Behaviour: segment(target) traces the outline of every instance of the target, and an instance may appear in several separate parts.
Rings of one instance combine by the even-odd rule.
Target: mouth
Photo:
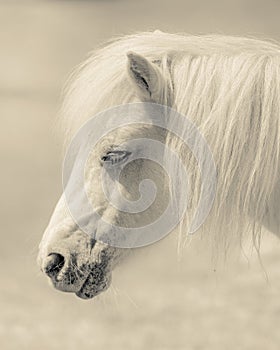
[[[99,266],[95,266],[91,271],[79,291],[75,293],[79,298],[86,299],[90,299],[107,290],[110,285],[111,281],[111,273],[105,270],[101,267]]]
[[[85,299],[90,299],[94,297],[108,289],[110,285],[112,277],[112,272],[110,266],[110,260],[105,252],[99,255],[99,258],[92,261],[83,262],[82,264],[77,263],[77,261],[70,261],[62,266],[56,261],[57,265],[53,266],[51,270],[48,270],[48,265],[42,268],[42,269],[49,277],[54,288],[60,291],[74,293],[80,298]]]
[[[77,276],[76,272],[66,270],[62,271],[56,276],[49,276],[51,280],[52,284],[54,288],[60,291],[65,292],[75,293],[79,298],[86,299],[90,299],[94,297],[108,289],[110,285],[111,281],[111,277],[112,273],[108,268],[104,268],[103,264],[93,264],[95,265],[88,266],[86,270],[90,272],[85,273],[81,276]]]
[[[50,278],[50,281],[54,288],[63,292],[73,293],[78,297],[84,299],[90,299],[94,297],[108,289],[110,285],[112,277],[112,271],[114,267],[115,259],[118,258],[118,251],[101,242],[95,241],[94,246],[85,239],[81,241],[81,237],[72,237],[72,241],[68,240],[62,244],[53,245],[49,247],[47,252],[39,252],[38,261],[42,271]]]

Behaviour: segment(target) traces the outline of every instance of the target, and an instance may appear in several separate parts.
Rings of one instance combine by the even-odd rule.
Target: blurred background
[[[280,334],[278,328],[280,317],[280,242],[271,236],[265,237],[262,247],[263,268],[252,250],[237,253],[225,264],[212,265],[210,250],[194,236],[192,244],[185,249],[184,256],[179,260],[176,251],[176,237],[171,237],[138,253],[115,271],[112,289],[94,300],[84,301],[71,294],[60,293],[48,285],[47,280],[40,272],[36,264],[37,247],[54,206],[61,193],[62,140],[56,131],[55,120],[60,101],[61,88],[72,68],[87,57],[87,53],[100,43],[116,35],[158,29],[171,32],[245,34],[280,40],[280,2],[276,0],[244,0],[226,1],[174,0],[170,1],[154,0],[48,0],[0,0],[0,109],[2,124],[0,131],[1,180],[0,309],[0,350],[13,349],[79,349],[136,349],[179,349],[208,350],[255,349],[279,350]]]

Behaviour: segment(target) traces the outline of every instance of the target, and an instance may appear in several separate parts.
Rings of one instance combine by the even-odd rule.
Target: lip
[[[67,274],[60,274],[57,278],[53,278],[55,279],[50,278],[53,286],[58,290],[65,292],[75,293],[79,298],[84,299],[90,299],[94,297],[108,289],[110,285],[111,281],[111,273],[107,270],[103,270],[100,265],[99,268],[95,268],[90,271],[85,279],[76,282],[72,284],[66,283],[65,279],[68,279]]]
[[[90,299],[107,290],[110,285],[111,279],[111,274],[107,272],[100,270],[101,271],[92,270],[89,274],[84,283],[79,291],[75,293],[79,298],[86,299]]]

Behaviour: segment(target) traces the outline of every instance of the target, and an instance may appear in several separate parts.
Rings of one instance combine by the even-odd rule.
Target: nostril
[[[46,274],[50,277],[53,277],[57,275],[64,265],[65,261],[64,257],[60,254],[56,253],[52,253],[48,255],[44,262],[44,270]]]

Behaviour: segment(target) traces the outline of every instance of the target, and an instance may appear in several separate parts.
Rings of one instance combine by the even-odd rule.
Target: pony
[[[115,38],[91,53],[87,60],[75,69],[66,85],[60,119],[64,132],[65,144],[68,145],[79,128],[91,118],[111,108],[140,103],[165,106],[179,113],[192,122],[209,145],[216,168],[216,192],[209,215],[198,230],[220,251],[225,252],[233,241],[242,242],[244,237],[249,236],[258,251],[263,227],[276,235],[280,232],[279,199],[280,189],[279,174],[280,122],[280,46],[275,42],[246,37],[215,35],[203,35],[173,34],[156,31],[139,33]],[[99,221],[104,218],[122,227],[137,227],[150,222],[165,210],[168,193],[169,178],[174,181],[178,205],[188,202],[186,211],[174,229],[178,234],[179,245],[183,247],[189,228],[190,220],[198,204],[202,185],[200,172],[196,158],[180,138],[168,131],[170,127],[160,128],[152,123],[136,124],[121,127],[105,135],[90,154],[84,170],[84,179],[88,197],[98,210],[100,220],[91,220],[91,226],[97,234],[103,228]],[[114,267],[127,256],[131,249],[111,245],[84,232],[69,210],[69,201],[63,193],[55,208],[39,247],[38,264],[58,290],[75,293],[78,297],[89,299],[104,291],[109,287]],[[154,202],[138,215],[118,210],[104,195],[99,175],[106,162],[117,167],[122,166],[121,176],[113,181],[121,190],[114,197],[117,202],[121,194],[132,202],[139,198],[139,183],[144,179],[151,179],[158,189]],[[145,142],[128,150],[122,148],[124,141],[137,138],[156,140],[177,153],[181,161],[188,170],[190,192],[187,197],[182,187],[183,182],[175,165],[167,176],[158,163],[140,158],[129,162],[129,156],[137,152],[136,147],[145,147]],[[71,198],[79,208],[79,190]],[[109,125],[115,113],[103,120],[105,125]],[[73,160],[79,160],[79,150]],[[106,232],[107,236],[114,233]]]

